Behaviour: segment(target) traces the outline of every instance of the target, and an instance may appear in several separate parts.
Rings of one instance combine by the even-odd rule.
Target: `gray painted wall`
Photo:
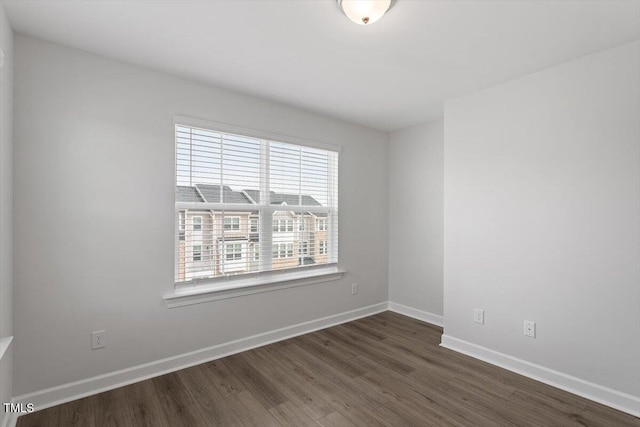
[[[0,46],[5,55],[4,60],[4,65],[0,70],[0,337],[13,336],[13,189],[13,61],[13,33],[5,13],[3,4],[0,2]],[[13,372],[12,361],[13,343],[0,361],[0,403],[9,402],[12,395],[12,376]],[[0,425],[2,424],[5,411],[0,407]]]
[[[636,42],[586,57],[447,102],[445,108],[445,193],[444,294],[445,334],[634,396],[640,396],[640,65],[640,44]],[[537,339],[523,336],[524,319],[537,322]],[[485,325],[473,323],[472,311],[476,307],[485,309]]]
[[[218,344],[302,322],[387,301],[388,138],[386,134],[240,94],[192,82],[18,34],[16,38],[15,121],[15,335],[15,395],[22,394]],[[160,296],[173,287],[174,146],[172,116],[178,114],[340,145],[340,263],[349,273],[340,281],[248,296],[168,310]],[[107,329],[107,348],[95,351],[90,350],[90,331]],[[351,283],[359,282],[359,294],[351,296]]]
[[[389,156],[390,181],[389,192],[389,299],[393,302],[438,315],[442,315],[443,309],[443,151],[444,144],[443,121],[441,120],[395,132],[390,135]]]

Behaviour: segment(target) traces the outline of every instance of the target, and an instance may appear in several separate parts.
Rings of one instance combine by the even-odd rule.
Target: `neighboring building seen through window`
[[[177,237],[175,282],[180,283],[225,276],[337,263],[338,257],[338,153],[331,151],[183,126],[176,124],[176,229]]]

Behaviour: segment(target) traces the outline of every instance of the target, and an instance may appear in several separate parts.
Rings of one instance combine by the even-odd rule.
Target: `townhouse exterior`
[[[256,190],[233,191],[228,185],[221,187],[217,185],[198,184],[193,186],[176,186],[176,201],[196,203],[224,201],[238,206],[237,210],[215,211],[204,209],[183,209],[178,212],[178,245],[176,281],[183,282],[197,278],[212,277],[260,271],[260,219],[258,210],[252,210],[251,206],[260,203],[260,193]],[[296,212],[286,208],[291,205],[299,205],[298,195],[270,192],[270,205],[283,207],[273,212],[272,227],[272,269],[286,269],[304,265],[326,264],[328,260],[328,219],[326,214],[314,214],[310,212]],[[302,204],[306,206],[322,206],[312,196],[302,195]]]

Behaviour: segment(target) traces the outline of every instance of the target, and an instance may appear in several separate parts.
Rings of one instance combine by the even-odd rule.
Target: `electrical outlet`
[[[524,335],[530,337],[535,338],[536,336],[536,326],[535,322],[525,320],[524,323]]]
[[[475,310],[474,308],[474,322],[481,324],[484,324],[484,311],[485,310],[476,308]]]
[[[92,332],[92,349],[95,349],[102,348],[106,347],[106,330],[99,330],[101,331],[96,331]]]
[[[354,295],[358,293],[358,285],[357,283],[353,283],[351,289],[352,295]]]

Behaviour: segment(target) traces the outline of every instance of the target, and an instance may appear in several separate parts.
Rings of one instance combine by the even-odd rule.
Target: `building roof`
[[[198,193],[195,187],[187,186],[176,186],[176,200],[180,202],[205,202],[202,198]]]
[[[214,203],[221,202],[220,197],[220,185],[215,185],[197,184],[194,186],[176,186],[176,200],[179,202],[207,202]],[[233,190],[228,186],[223,186],[223,203],[246,204],[253,204],[247,196],[242,192]]]
[[[277,205],[285,203],[288,205],[299,205],[299,196],[295,194],[290,194],[278,193],[271,191],[270,193],[271,205]],[[311,196],[307,195],[302,195],[302,206],[323,206]],[[256,203],[260,203],[260,192],[257,190],[244,190]]]
[[[215,203],[220,202],[220,185],[197,184],[194,186],[176,186],[176,200],[179,202],[204,202]],[[242,204],[256,204],[260,202],[260,191],[256,190],[233,191],[230,187],[225,185],[223,188],[223,203]],[[289,205],[299,205],[299,196],[295,194],[290,194],[278,193],[271,191],[270,193],[271,205],[278,205],[284,204]],[[307,206],[322,206],[316,199],[308,195],[302,195],[302,205]]]
[[[222,197],[223,195],[222,201],[220,198],[220,185],[213,185],[197,184],[195,186],[204,197],[205,201],[212,203],[216,203],[220,202],[224,203],[243,204],[252,204],[243,192],[233,190],[228,186],[223,186]]]

